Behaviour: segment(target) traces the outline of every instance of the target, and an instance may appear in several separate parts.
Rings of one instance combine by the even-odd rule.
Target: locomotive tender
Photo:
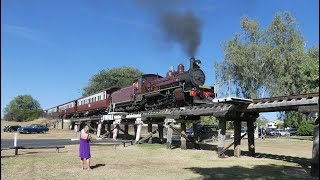
[[[183,63],[178,65],[178,70],[176,71],[169,70],[165,77],[154,74],[143,74],[135,79],[132,85],[124,87],[114,86],[103,90],[89,96],[80,98],[57,106],[46,110],[47,113],[52,115],[66,118],[79,117],[84,117],[92,115],[106,114],[111,111],[122,112],[144,111],[145,110],[169,108],[194,105],[204,104],[212,102],[212,99],[216,97],[213,86],[203,86],[205,82],[205,75],[201,68],[201,61],[194,58],[190,58],[190,67],[188,71],[185,71]]]

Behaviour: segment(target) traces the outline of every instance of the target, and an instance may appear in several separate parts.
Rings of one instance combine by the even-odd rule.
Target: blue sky
[[[134,1],[85,0],[1,0],[1,111],[15,96],[29,94],[40,103],[43,109],[47,109],[57,105],[80,97],[83,89],[88,83],[90,78],[101,70],[124,66],[132,66],[146,73],[157,73],[164,76],[171,66],[177,67],[178,63],[184,63],[187,69],[189,57],[184,53],[179,45],[165,42],[158,25],[158,12],[153,9],[142,6]],[[191,9],[195,15],[203,21],[202,31],[202,39],[195,58],[201,59],[207,77],[206,85],[214,85],[214,61],[223,61],[222,43],[234,36],[236,32],[240,32],[240,18],[245,15],[260,22],[262,30],[270,24],[276,12],[290,11],[299,24],[302,34],[307,41],[306,48],[319,45],[319,0],[308,0],[304,1],[298,0],[244,0],[224,1],[212,0],[194,1],[190,0],[173,8],[182,12]],[[269,119],[275,119],[275,114],[263,114]]]

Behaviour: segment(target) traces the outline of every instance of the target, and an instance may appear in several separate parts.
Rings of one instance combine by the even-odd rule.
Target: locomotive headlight
[[[196,90],[191,90],[190,92],[190,96],[193,97],[195,97],[197,94]]]

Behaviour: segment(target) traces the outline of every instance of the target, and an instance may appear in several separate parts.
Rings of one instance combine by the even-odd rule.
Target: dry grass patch
[[[206,150],[182,150],[178,148],[167,150],[164,145],[158,144],[147,144],[124,147],[120,146],[114,149],[112,145],[92,145],[91,150],[92,156],[91,161],[92,171],[81,170],[78,155],[78,145],[73,145],[67,146],[58,153],[51,149],[41,150],[21,150],[18,156],[12,156],[14,152],[10,150],[1,152],[1,170],[2,174],[1,179],[24,179],[27,174],[29,175],[28,179],[242,179],[313,179],[306,174],[301,165],[310,161],[312,148],[312,142],[304,141],[282,141],[280,144],[278,139],[256,140],[256,149],[257,155],[265,155],[264,157],[256,158],[245,156],[239,158],[231,157],[221,159],[217,157],[216,151]],[[243,140],[241,148],[246,155],[247,144]],[[287,173],[291,170],[302,170],[299,174]],[[292,147],[297,147],[297,149],[292,149]],[[278,155],[281,151],[283,155]],[[293,160],[291,163],[290,156]],[[277,159],[277,156],[282,157]]]

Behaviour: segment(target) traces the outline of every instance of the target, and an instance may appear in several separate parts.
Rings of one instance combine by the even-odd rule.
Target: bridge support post
[[[118,133],[119,129],[119,124],[114,123],[113,137],[114,140],[118,139],[117,138]]]
[[[64,120],[62,116],[61,118],[61,129],[63,129],[64,125]]]
[[[160,144],[163,144],[164,140],[163,135],[163,128],[164,128],[162,124],[158,124],[158,128],[159,136]]]
[[[102,134],[104,134],[106,133],[106,130],[105,121],[102,121],[101,124],[100,136]]]
[[[165,126],[167,129],[167,136],[166,147],[167,149],[171,149],[172,141],[173,131],[174,130],[170,127],[174,125],[175,120],[173,119],[167,119],[169,118],[165,119]]]
[[[152,131],[152,125],[150,122],[148,125],[148,133],[151,133]],[[151,136],[148,141],[148,144],[152,144],[152,136]]]
[[[122,116],[120,117],[115,118],[113,123],[114,125],[113,136],[113,138],[115,141],[119,133],[120,129],[120,125],[122,121]]]
[[[241,121],[240,117],[237,117],[237,119],[235,119],[233,123],[234,125],[234,141],[241,138]],[[239,141],[235,142],[234,147],[234,156],[236,157],[240,157],[241,155],[241,151],[240,147],[241,141],[240,139]]]
[[[134,129],[134,138],[136,138],[137,134],[137,125],[135,123],[133,127]]]
[[[138,142],[140,140],[141,132],[143,121],[142,122],[141,118],[136,118],[135,124],[137,125],[136,140],[134,141]]]
[[[198,123],[193,123],[193,134],[194,132],[193,136],[194,140],[195,149],[200,149],[199,144],[200,139],[198,129]]]
[[[107,126],[108,133],[109,132],[111,131],[111,123],[108,123]],[[107,138],[112,138],[112,134],[110,132],[108,136],[110,136]]]
[[[124,126],[124,139],[128,139],[128,134],[129,126],[130,125],[126,124]]]
[[[248,146],[249,156],[255,157],[255,150],[254,135],[256,120],[256,118],[259,116],[254,115],[250,115],[249,117],[248,115],[247,122],[247,126],[248,142]]]
[[[218,157],[221,158],[225,156],[225,154],[220,154],[220,152],[224,149],[225,141],[226,125],[226,119],[224,118],[219,118],[218,121],[219,119],[219,123],[218,138]]]
[[[187,149],[187,145],[186,140],[185,138],[181,136],[181,143],[180,148],[183,149]],[[181,123],[181,133],[185,134],[186,130],[186,123]]]
[[[100,121],[98,122],[97,131],[97,137],[100,137],[101,131],[102,127],[101,129],[102,125],[102,122]]]
[[[312,159],[311,166],[311,176],[315,177],[319,177],[319,118],[318,116],[315,122],[314,132],[313,143]]]

